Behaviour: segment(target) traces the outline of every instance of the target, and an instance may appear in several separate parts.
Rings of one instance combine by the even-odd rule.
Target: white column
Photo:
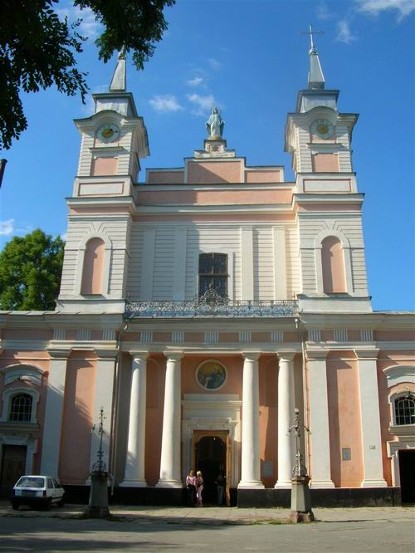
[[[95,395],[94,408],[92,418],[94,429],[91,435],[90,468],[99,460],[97,455],[100,448],[100,436],[98,431],[100,422],[100,411],[103,410],[103,434],[102,441],[103,461],[109,470],[110,458],[111,436],[113,407],[114,380],[117,351],[110,351],[100,350],[96,349],[97,357],[98,355],[95,385]]]
[[[52,350],[47,351],[51,357],[49,374],[43,430],[41,468],[41,474],[45,474],[54,476],[58,476],[58,468],[59,464],[62,422],[64,400],[65,386],[68,351]]]
[[[166,487],[173,488],[182,487],[180,464],[181,439],[180,434],[181,412],[181,353],[166,353],[167,361],[165,383],[163,422],[161,454],[160,467],[160,477],[156,487]]]
[[[129,487],[146,487],[145,474],[145,435],[146,413],[146,380],[147,366],[146,361],[148,356],[148,352],[130,352],[133,356],[131,371],[131,386],[127,450],[124,479],[122,486]]]
[[[294,399],[293,374],[294,366],[293,361],[295,353],[279,353],[279,360],[278,383],[278,479],[274,488],[291,488],[291,482],[293,462],[292,434],[288,432],[294,417]]]
[[[238,485],[238,488],[258,489],[265,487],[260,479],[259,429],[259,390],[258,363],[259,353],[244,353],[242,402],[242,432],[241,451],[242,455],[241,464],[241,480]]]
[[[383,487],[387,486],[383,473],[383,466],[381,437],[378,382],[377,375],[377,356],[378,350],[374,348],[375,349],[354,351],[358,358],[359,366],[360,409],[361,413],[362,443],[364,478],[361,485],[363,487]]]
[[[333,488],[334,484],[331,478],[330,445],[327,379],[326,358],[328,352],[322,351],[309,351],[307,360],[309,377],[310,438],[311,446],[311,466],[307,467],[311,476],[311,484],[313,488]]]

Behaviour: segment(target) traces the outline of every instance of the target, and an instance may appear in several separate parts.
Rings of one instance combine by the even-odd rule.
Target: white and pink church
[[[367,284],[362,223],[363,194],[359,192],[352,162],[351,138],[358,115],[338,110],[339,91],[326,88],[317,50],[312,46],[307,88],[299,91],[295,111],[286,115],[285,148],[292,156],[294,181],[285,181],[283,166],[251,166],[233,150],[228,148],[220,112],[216,107],[201,134],[200,148],[178,168],[150,169],[139,183],[140,160],[149,154],[147,130],[131,93],[126,90],[126,61],[120,54],[108,92],[95,94],[95,114],[75,121],[81,140],[78,170],[68,208],[67,236],[60,292],[54,312],[0,312],[0,492],[5,497],[21,473],[40,473],[59,477],[71,499],[88,498],[91,470],[100,449],[109,475],[110,494],[114,501],[142,504],[181,504],[184,500],[184,480],[190,469],[201,470],[205,477],[205,503],[215,502],[215,480],[220,472],[226,478],[226,503],[241,506],[288,506],[296,450],[292,427],[296,407],[305,426],[300,447],[309,474],[312,505],[396,504],[415,501],[415,315],[409,312],[373,312]],[[98,432],[101,412],[103,435]]]

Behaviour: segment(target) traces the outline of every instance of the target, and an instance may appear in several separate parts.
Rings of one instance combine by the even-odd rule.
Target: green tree
[[[55,9],[60,0],[0,0],[0,148],[8,149],[27,127],[27,121],[20,96],[20,92],[35,92],[55,85],[59,91],[71,96],[80,93],[83,103],[88,89],[86,81],[87,74],[77,70],[76,54],[82,52],[82,45],[86,39],[78,32],[81,20],[69,25],[67,18],[61,20]],[[156,42],[160,41],[167,26],[163,13],[163,9],[174,4],[176,0],[72,0],[73,5],[82,9],[89,8],[94,12],[97,21],[102,24],[103,32],[95,42],[98,47],[99,59],[107,62],[114,52],[124,47],[127,53],[131,51],[134,64],[138,69],[142,69],[144,63],[153,55]]]
[[[64,242],[60,237],[54,238],[38,229],[23,237],[15,237],[9,241],[0,253],[0,309],[5,310],[53,310],[55,306],[55,301],[58,296],[63,262]]]

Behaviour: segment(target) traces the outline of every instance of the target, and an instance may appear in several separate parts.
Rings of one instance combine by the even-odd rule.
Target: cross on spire
[[[310,36],[310,53],[312,52],[316,52],[315,43],[314,45],[313,35],[320,35],[324,34],[324,31],[315,31],[313,28],[312,24],[310,24],[309,27],[309,31],[303,32],[301,32],[301,34]]]

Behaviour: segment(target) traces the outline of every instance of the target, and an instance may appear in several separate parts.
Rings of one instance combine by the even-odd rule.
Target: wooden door
[[[26,461],[27,447],[19,445],[9,445],[5,444],[3,446],[0,483],[0,495],[3,497],[9,497],[12,489],[19,477],[25,474]]]

